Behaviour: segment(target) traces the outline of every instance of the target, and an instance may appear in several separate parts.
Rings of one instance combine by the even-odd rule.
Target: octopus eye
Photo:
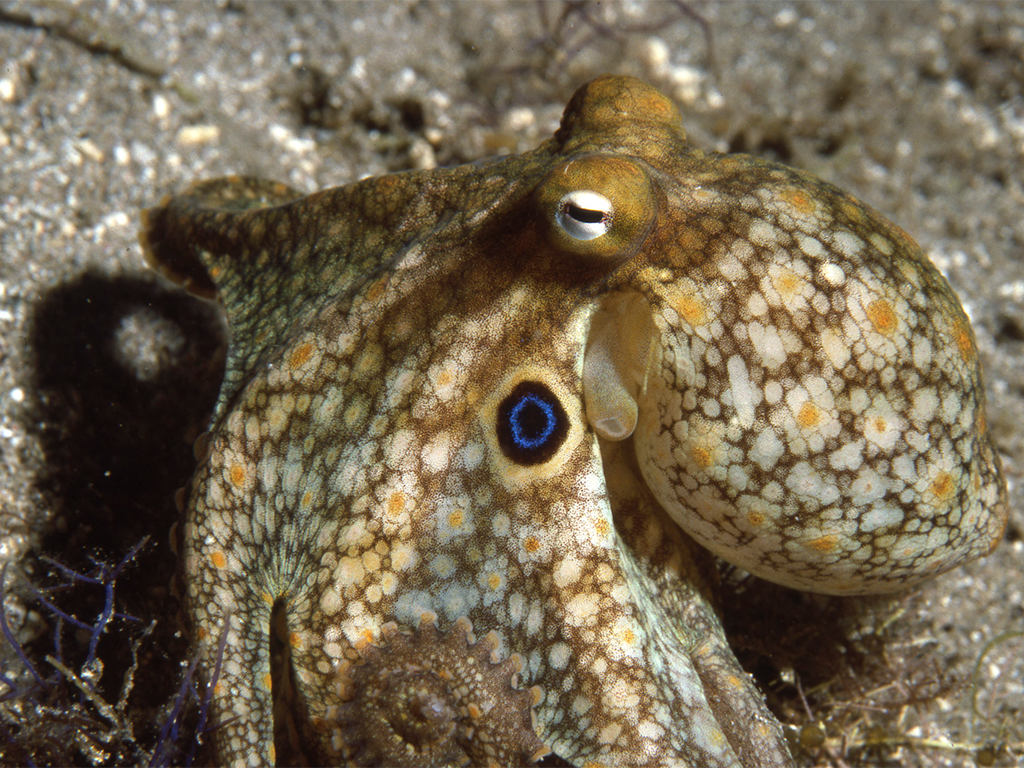
[[[638,251],[654,225],[658,208],[654,185],[642,164],[630,158],[601,154],[591,154],[571,158],[558,163],[540,183],[534,193],[535,211],[543,222],[542,229],[547,243],[556,252],[565,256],[576,257],[606,270],[614,269]]]
[[[591,240],[606,234],[612,226],[613,208],[611,201],[603,195],[589,190],[576,190],[568,193],[561,198],[556,211],[556,222],[569,236],[582,241]]]
[[[518,383],[498,406],[496,427],[498,443],[502,451],[510,460],[523,465],[539,464],[548,460],[555,454],[568,435],[568,417],[557,397],[541,382],[526,381]]]

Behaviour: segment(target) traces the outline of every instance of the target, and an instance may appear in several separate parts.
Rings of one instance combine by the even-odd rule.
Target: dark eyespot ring
[[[496,428],[498,443],[503,453],[511,460],[524,465],[541,464],[553,457],[568,435],[568,417],[560,402],[551,390],[540,382],[524,381],[516,385],[498,406]]]

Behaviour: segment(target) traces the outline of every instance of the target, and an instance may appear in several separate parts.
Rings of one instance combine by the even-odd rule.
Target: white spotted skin
[[[852,200],[814,195],[808,177],[780,168],[766,175],[764,165],[745,158],[722,159],[718,180],[702,183],[703,205],[724,213],[712,217],[706,207],[688,215],[715,221],[714,231],[688,231],[683,248],[665,261],[686,260],[690,250],[707,254],[700,280],[679,281],[654,260],[647,288],[660,338],[660,357],[653,361],[635,440],[644,476],[667,511],[696,540],[730,562],[763,577],[791,587],[838,595],[897,591],[992,550],[1007,524],[1004,492],[994,448],[986,434],[979,367],[969,322],[946,284],[904,234]],[[765,186],[750,211],[730,205],[735,185],[749,183],[755,176]]]
[[[844,594],[898,589],[992,549],[1006,524],[1005,491],[985,424],[979,368],[970,327],[949,287],[903,233],[837,190],[809,176],[749,158],[706,155],[687,147],[676,109],[655,91],[630,78],[604,77],[585,85],[570,103],[557,136],[531,154],[474,166],[372,179],[305,198],[279,185],[239,178],[207,182],[147,213],[143,242],[151,262],[172,278],[225,304],[232,335],[225,383],[190,489],[181,553],[186,604],[205,679],[211,680],[223,647],[212,710],[217,761],[255,766],[274,761],[269,650],[270,616],[275,604],[284,610],[301,749],[313,763],[342,763],[353,755],[336,715],[345,704],[347,671],[392,623],[411,631],[427,618],[446,628],[468,619],[474,631],[493,640],[496,657],[522,659],[518,683],[539,691],[532,713],[536,733],[548,748],[573,763],[766,768],[792,765],[779,725],[728,648],[704,577],[711,560],[695,541],[743,568],[789,586]],[[577,189],[601,197],[607,233],[578,239],[551,205]],[[534,422],[518,421],[516,403],[532,408]]]

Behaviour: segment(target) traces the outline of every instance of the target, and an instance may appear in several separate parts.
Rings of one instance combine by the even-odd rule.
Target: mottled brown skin
[[[513,685],[523,662],[520,658],[495,659],[497,639],[491,636],[475,641],[468,620],[462,619],[445,633],[437,632],[434,615],[422,617],[420,627],[409,633],[400,632],[395,624],[383,625],[381,646],[366,643],[356,664],[343,664],[338,676],[346,702],[331,719],[340,724],[342,756],[360,765],[405,766],[462,765],[528,765],[549,752],[535,732],[531,709],[540,689],[522,690]]]
[[[218,759],[238,765],[273,762],[269,636],[271,609],[284,606],[304,749],[317,764],[359,758],[358,743],[391,737],[381,717],[352,728],[351,673],[369,644],[382,644],[375,663],[385,663],[392,623],[406,633],[435,622],[444,631],[466,620],[493,644],[494,661],[521,658],[518,684],[537,693],[531,716],[542,745],[574,763],[783,766],[791,764],[779,726],[730,652],[708,595],[703,546],[746,569],[789,586],[842,594],[897,590],[991,550],[1006,526],[1005,490],[985,423],[979,365],[970,326],[949,286],[904,233],[834,187],[805,174],[748,157],[709,155],[689,148],[674,105],[638,80],[605,76],[583,86],[571,100],[556,136],[529,154],[469,166],[380,177],[306,196],[273,183],[239,178],[203,182],[147,213],[142,243],[152,264],[196,293],[222,301],[232,333],[222,393],[189,490],[181,557],[195,644],[209,679],[223,639],[224,654],[213,701]],[[510,722],[523,723],[523,696],[508,694],[500,705]],[[442,631],[423,641],[425,660]]]

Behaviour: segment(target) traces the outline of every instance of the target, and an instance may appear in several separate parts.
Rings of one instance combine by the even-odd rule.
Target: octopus
[[[603,75],[581,86],[568,104],[556,134],[530,153],[455,167],[386,175],[307,195],[273,182],[237,176],[202,182],[145,212],[141,242],[150,264],[197,296],[220,301],[230,326],[226,370],[209,430],[197,443],[198,469],[179,499],[185,515],[177,537],[186,615],[210,699],[214,759],[235,766],[275,762],[275,702],[285,696],[289,737],[314,764],[524,765],[552,753],[576,765],[792,766],[781,727],[729,648],[716,610],[713,554],[745,571],[795,589],[842,595],[898,591],[991,551],[1008,520],[1005,486],[985,417],[983,385],[973,331],[952,289],[907,234],[865,205],[815,176],[752,157],[689,148],[679,112],[670,100],[635,78]],[[284,671],[272,672],[271,637],[287,651]]]

